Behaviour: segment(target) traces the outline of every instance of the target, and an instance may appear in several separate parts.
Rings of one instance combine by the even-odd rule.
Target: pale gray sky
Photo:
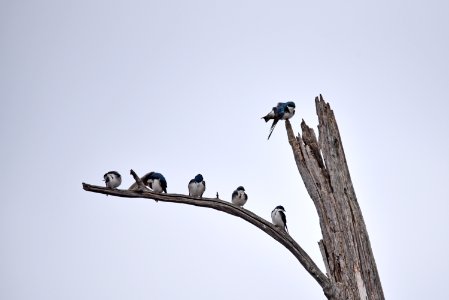
[[[324,270],[317,243],[321,235],[316,212],[296,169],[282,122],[267,142],[269,126],[260,119],[279,101],[296,101],[297,112],[292,121],[297,132],[302,118],[312,127],[317,125],[313,98],[321,92],[335,111],[355,188],[367,225],[386,298],[391,299],[445,299],[449,251],[447,181],[449,144],[448,89],[449,67],[449,4],[445,1],[320,1],[312,3],[293,1],[4,1],[0,2],[0,114],[2,146],[0,152],[2,196],[0,202],[0,299],[325,299],[321,289],[287,250],[254,227],[234,217],[207,209],[135,199],[120,199],[82,191],[81,181],[101,185],[103,173],[115,169],[123,175],[123,188],[131,184],[130,168],[141,174],[154,170],[166,175],[169,192],[186,193],[188,181],[200,171],[207,182],[206,197],[218,193],[227,200],[236,187],[243,184],[250,198],[245,207],[268,219],[274,206],[284,204],[291,234]]]

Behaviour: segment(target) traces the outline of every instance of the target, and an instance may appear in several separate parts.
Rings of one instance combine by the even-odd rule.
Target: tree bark
[[[317,113],[319,121],[319,138],[318,141],[313,130],[301,121],[302,135],[295,136],[289,120],[285,121],[288,138],[298,169],[308,192],[314,203],[318,213],[323,238],[319,243],[320,248],[332,287],[330,291],[324,291],[329,300],[350,300],[354,299],[367,300],[379,300],[384,299],[383,292],[367,231],[351,180],[337,124],[332,110],[321,96],[315,99]]]

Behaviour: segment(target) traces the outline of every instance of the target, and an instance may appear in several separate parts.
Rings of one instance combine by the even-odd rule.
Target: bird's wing
[[[274,107],[272,109],[266,116],[262,117],[265,121],[266,122],[270,121],[269,120],[277,117],[277,109],[278,108]]]
[[[167,183],[164,177],[162,176],[163,177],[158,180],[160,180],[161,186],[164,192],[167,193]]]
[[[206,182],[203,180],[202,182],[204,186],[204,190],[206,190]]]
[[[236,197],[238,194],[237,190],[235,190],[232,194],[232,198]]]
[[[286,217],[285,213],[283,211],[279,211],[280,214],[283,222],[284,222],[285,226],[287,224]]]
[[[158,179],[160,181],[161,185],[162,189],[163,187],[164,192],[166,192],[167,184],[167,182],[164,176],[160,173],[153,173],[151,177],[150,175],[150,179]]]
[[[162,181],[166,181],[165,177],[161,174],[159,173],[155,173],[156,178],[160,179]]]
[[[281,218],[283,222],[285,227],[287,228],[287,224],[286,217],[285,213],[283,211],[279,210],[279,214],[281,215]]]
[[[188,188],[189,196],[192,196],[191,193],[192,184],[192,180],[191,180],[188,185]]]
[[[193,196],[191,194],[191,188],[193,187],[192,182],[193,184],[194,180],[193,178],[191,181],[190,179],[188,186],[189,196]]]
[[[288,106],[283,105],[278,109],[278,114],[279,120],[280,118],[281,120],[284,115],[286,111],[287,107]]]

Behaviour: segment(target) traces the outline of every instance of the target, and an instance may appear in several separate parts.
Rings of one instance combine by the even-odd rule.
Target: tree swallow
[[[273,119],[273,121],[268,138],[269,139],[276,125],[279,120],[285,120],[289,119],[294,116],[295,112],[295,103],[290,101],[291,102],[282,103],[284,102],[279,102],[276,107],[273,107],[272,109],[266,116],[262,117],[265,121],[266,122],[267,122],[271,119]]]
[[[143,183],[153,190],[153,192],[160,193],[164,192],[167,193],[167,182],[165,178],[162,174],[154,172],[150,172],[142,177],[142,179]]]
[[[285,211],[284,207],[279,205],[280,206],[276,206],[274,210],[271,213],[272,222],[275,226],[280,228],[287,232],[288,232],[287,226],[287,222],[286,218]]]
[[[202,196],[206,188],[206,185],[202,175],[201,174],[197,174],[194,179],[190,180],[189,185],[188,183],[189,196],[200,198],[202,198]]]
[[[232,203],[238,206],[243,207],[243,206],[247,201],[248,197],[243,186],[239,186],[232,194]]]
[[[121,183],[121,176],[118,172],[114,171],[110,171],[103,175],[106,186],[107,187],[112,189],[116,189]]]

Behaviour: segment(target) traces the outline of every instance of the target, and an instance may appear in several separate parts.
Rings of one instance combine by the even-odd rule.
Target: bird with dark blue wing
[[[145,185],[146,185],[154,192],[159,193],[163,193],[161,192],[167,193],[167,182],[164,176],[160,173],[154,172],[150,172],[142,177],[141,179]]]
[[[238,206],[243,207],[243,206],[247,201],[248,197],[243,186],[239,186],[232,194],[232,203]]]
[[[202,175],[201,174],[197,174],[194,179],[190,180],[189,185],[188,183],[189,196],[200,198],[202,198],[202,196],[206,188],[206,185]]]
[[[106,186],[107,187],[112,189],[116,189],[121,183],[121,175],[116,171],[110,171],[103,175]]]
[[[268,138],[269,139],[275,127],[279,120],[285,120],[289,119],[294,116],[295,112],[295,103],[290,101],[289,102],[282,103],[284,102],[279,102],[276,107],[273,107],[272,109],[266,116],[262,117],[265,121],[266,122],[267,122],[272,119],[273,121]]]
[[[279,205],[280,206],[276,206],[274,210],[271,213],[272,222],[275,226],[280,228],[285,231],[288,232],[287,226],[287,222],[285,212],[285,210],[283,206]]]

